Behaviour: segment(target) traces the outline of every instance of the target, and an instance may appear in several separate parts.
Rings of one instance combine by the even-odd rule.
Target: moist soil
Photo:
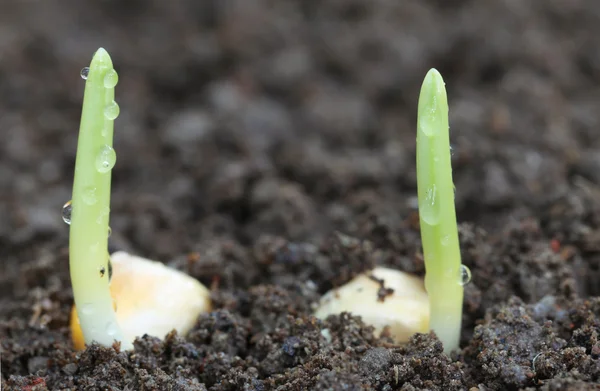
[[[600,1],[426,0],[234,0],[59,2],[0,1],[0,301],[1,380],[5,390],[600,390],[600,137]],[[61,205],[70,198],[83,84],[78,72],[101,45],[110,52],[120,77],[116,95],[122,111],[116,123],[110,250],[127,250],[187,272],[211,288],[215,311],[200,316],[189,335],[142,336],[132,352],[93,345],[78,353],[69,338],[68,317],[73,301],[68,272],[68,227],[60,220]],[[466,286],[461,350],[447,358],[434,335],[417,335],[401,347],[348,313],[319,321],[310,315],[316,301],[327,291],[378,264],[424,275],[416,205],[415,116],[419,86],[428,68],[437,67],[446,79],[450,101],[454,175],[463,262],[472,272],[472,281]]]

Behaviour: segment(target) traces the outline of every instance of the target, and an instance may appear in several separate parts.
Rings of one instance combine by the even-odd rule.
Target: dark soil
[[[5,390],[519,390],[600,390],[600,11],[598,0],[358,0],[20,1],[0,0],[0,316],[1,380]],[[212,286],[215,312],[201,316],[191,334],[139,338],[134,353],[93,346],[82,352],[73,351],[67,320],[73,302],[68,273],[68,229],[60,219],[61,206],[70,196],[83,83],[78,74],[99,45],[109,50],[121,78],[116,93],[121,109],[114,140],[118,158],[113,178],[111,247],[162,260]],[[437,67],[446,79],[450,98],[454,169],[463,261],[473,272],[473,281],[466,287],[462,351],[448,359],[434,335],[416,335],[407,346],[394,346],[387,337],[375,338],[361,319],[345,314],[320,322],[311,316],[311,307],[324,292],[377,263],[420,274],[424,272],[416,211],[415,116],[419,86],[429,67]]]

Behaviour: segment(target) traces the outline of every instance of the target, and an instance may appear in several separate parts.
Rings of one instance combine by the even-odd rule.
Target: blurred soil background
[[[0,327],[1,380],[6,390],[489,390],[598,390],[600,373],[600,93],[600,2],[593,0],[355,0],[25,1],[0,0]],[[121,111],[115,126],[116,165],[113,174],[111,250],[126,250],[182,269],[212,288],[216,311],[202,316],[189,336],[143,337],[132,354],[94,346],[81,353],[73,351],[67,323],[72,299],[68,271],[68,228],[60,218],[61,207],[70,197],[84,83],[79,74],[99,46],[108,49],[120,77],[116,92]],[[415,166],[415,129],[418,92],[425,73],[433,66],[445,77],[449,96],[454,175],[463,260],[474,276],[466,288],[462,350],[450,360],[432,335],[418,335],[405,347],[394,346],[385,335],[377,339],[359,319],[345,314],[320,323],[310,316],[312,306],[323,293],[378,263],[423,275],[418,224]]]

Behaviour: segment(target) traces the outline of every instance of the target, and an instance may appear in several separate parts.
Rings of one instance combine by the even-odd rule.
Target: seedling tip
[[[130,349],[132,345],[123,335],[117,322],[109,287],[109,280],[107,271],[109,260],[107,250],[109,226],[111,172],[116,160],[116,154],[112,148],[114,120],[118,115],[106,115],[107,108],[114,107],[114,91],[115,83],[108,89],[104,80],[106,76],[115,74],[111,58],[106,50],[100,48],[95,52],[89,67],[82,70],[81,76],[86,80],[75,167],[72,200],[63,207],[63,219],[70,224],[70,274],[78,317],[86,344],[94,342],[107,346],[112,345],[115,340],[120,342],[123,349]]]

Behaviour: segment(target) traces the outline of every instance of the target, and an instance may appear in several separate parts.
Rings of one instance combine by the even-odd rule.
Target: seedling
[[[413,333],[424,332],[423,328],[433,330],[443,344],[446,354],[459,347],[463,299],[463,286],[470,281],[470,271],[461,262],[454,198],[450,152],[447,97],[443,79],[437,70],[431,69],[424,79],[419,98],[417,128],[417,179],[421,235],[426,268],[425,285],[427,295],[420,293],[417,285],[405,283],[408,276],[397,277],[390,271],[386,271],[384,280],[401,281],[397,288],[402,295],[397,297],[393,310],[373,305],[372,297],[360,295],[356,292],[367,292],[368,280],[364,277],[352,281],[338,290],[330,292],[321,299],[316,315],[322,318],[330,314],[349,311],[362,316],[369,323],[377,327],[387,326],[396,332],[396,342],[405,342]],[[423,300],[429,300],[429,306],[422,304]],[[427,307],[425,311],[420,307]]]
[[[454,199],[454,187],[452,179],[451,158],[449,138],[448,104],[444,81],[437,70],[431,69],[424,79],[419,97],[417,129],[417,180],[421,236],[426,269],[425,286],[429,296],[430,318],[430,330],[434,331],[444,346],[444,351],[448,353],[458,348],[460,336],[463,299],[463,287],[470,278],[470,272],[461,263]]]
[[[63,220],[70,224],[70,268],[75,304],[71,317],[71,328],[75,349],[82,349],[93,341],[108,347],[118,340],[124,350],[131,349],[134,339],[145,334],[162,337],[174,329],[181,334],[187,333],[194,325],[198,315],[211,309],[210,292],[198,281],[182,272],[167,267],[163,264],[121,252],[113,254],[112,259],[114,267],[113,278],[110,282],[111,264],[107,250],[108,237],[110,233],[109,222],[111,173],[117,159],[112,146],[114,121],[119,113],[119,107],[114,100],[114,91],[118,78],[109,55],[101,47],[95,54],[90,65],[82,70],[81,75],[86,82],[76,161],[72,200],[63,206]]]
[[[114,100],[114,91],[118,78],[109,54],[101,47],[95,53],[89,67],[82,70],[81,76],[86,80],[76,159],[72,199],[71,203],[66,204],[63,211],[63,218],[70,223],[70,271],[75,303],[79,320],[86,344],[93,341],[109,347],[115,340],[121,342],[121,347],[125,349],[131,348],[131,343],[125,339],[118,323],[109,289],[109,259],[107,248],[109,224],[111,173],[116,161],[116,155],[112,146],[114,121],[119,113],[119,107]]]

